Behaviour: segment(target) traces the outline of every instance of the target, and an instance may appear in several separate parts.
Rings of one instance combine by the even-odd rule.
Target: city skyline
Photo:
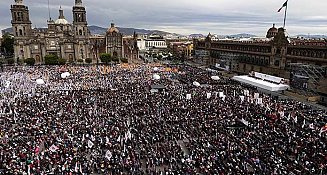
[[[161,30],[169,32],[187,35],[197,33],[206,34],[210,32],[223,35],[229,34],[246,33],[252,34],[260,36],[264,36],[274,22],[278,28],[283,25],[284,10],[279,13],[277,11],[283,4],[286,0],[269,0],[263,2],[256,0],[239,1],[233,5],[227,0],[206,0],[190,2],[186,0],[173,1],[171,0],[158,0],[154,3],[149,0],[141,0],[135,1],[131,0],[119,1],[110,0],[106,1],[100,0],[82,0],[86,8],[89,25],[95,25],[103,27],[109,27],[111,22],[115,22],[117,26]],[[327,2],[323,0],[317,0],[313,3],[304,0],[289,1],[288,18],[286,26],[288,35],[307,34],[327,34],[327,12],[323,9],[327,6]],[[46,27],[48,18],[48,3],[44,0],[24,0],[24,4],[28,5],[30,12],[30,17],[34,27]],[[72,7],[75,0],[50,0],[50,10],[52,19],[57,19],[58,15],[59,5],[63,8],[66,19],[70,22],[72,21]],[[6,0],[0,2],[0,14],[1,18],[0,25],[1,30],[11,26],[10,22],[11,18],[10,11],[10,5],[14,4],[14,0]]]

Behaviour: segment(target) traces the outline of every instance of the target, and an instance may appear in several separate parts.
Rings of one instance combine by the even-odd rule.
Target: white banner
[[[207,93],[207,99],[210,99],[211,97],[211,93]]]

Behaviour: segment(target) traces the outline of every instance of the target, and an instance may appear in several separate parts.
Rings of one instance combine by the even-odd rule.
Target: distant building
[[[169,47],[169,51],[175,56],[187,59],[188,58],[190,58],[193,54],[193,43],[189,41],[185,42],[170,42]]]
[[[312,91],[322,96],[322,102],[326,104],[327,98],[326,90],[327,66],[327,41],[319,39],[311,39],[307,40],[290,38],[285,35],[285,31],[282,27],[276,30],[274,26],[268,30],[266,39],[234,40],[222,40],[212,41],[209,34],[205,40],[194,39],[195,61],[211,66],[241,74],[248,74],[253,71],[285,78],[290,80],[291,87],[300,91],[302,95],[308,93],[308,97]]]
[[[128,59],[129,60],[136,60],[140,58],[138,45],[137,42],[137,35],[134,31],[134,35],[131,37],[124,37],[123,40],[123,57]]]
[[[162,36],[155,34],[153,34],[149,36],[148,39],[145,39],[145,44],[146,50],[152,50],[154,49],[159,50],[163,50],[167,49],[167,46],[166,41]]]
[[[274,26],[267,31],[267,39],[255,39],[243,41],[239,40],[222,40],[212,41],[209,34],[205,40],[194,39],[195,53],[208,53],[208,56],[204,57],[196,54],[199,60],[203,60],[206,65],[215,65],[225,61],[225,65],[228,65],[231,71],[246,74],[252,71],[255,71],[287,78],[289,79],[291,75],[290,70],[291,65],[295,63],[310,64],[321,66],[327,65],[327,42],[324,40],[307,40],[291,39],[286,36],[283,28],[277,29],[277,34]]]
[[[113,57],[116,57],[121,58],[123,55],[123,34],[120,33],[118,29],[114,26],[114,23],[111,23],[111,27],[107,30],[106,35],[106,53],[110,53]]]

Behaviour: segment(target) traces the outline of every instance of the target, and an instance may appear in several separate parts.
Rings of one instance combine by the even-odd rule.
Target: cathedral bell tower
[[[75,49],[75,59],[80,59],[84,60],[91,57],[90,53],[90,44],[89,39],[90,33],[87,25],[86,12],[85,8],[83,5],[82,0],[75,0],[75,4],[73,7],[73,25],[74,37],[76,42],[74,47]]]
[[[14,50],[16,61],[23,60],[30,57],[30,52],[28,43],[28,39],[32,36],[32,28],[31,26],[32,24],[29,17],[29,12],[28,7],[24,5],[23,0],[14,0],[15,4],[11,5],[11,9],[12,19],[11,21],[13,32],[15,42],[14,43]]]
[[[73,7],[73,23],[75,36],[78,38],[86,38],[89,34],[88,28],[87,25],[86,12],[85,8],[82,3],[82,0],[75,0],[75,4]]]
[[[29,18],[29,12],[28,7],[23,4],[23,0],[15,0],[15,4],[11,6],[12,21],[11,22],[15,38],[25,38],[31,35],[32,30],[31,27],[31,22]]]

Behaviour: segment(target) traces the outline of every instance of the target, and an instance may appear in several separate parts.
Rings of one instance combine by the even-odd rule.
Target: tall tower
[[[32,35],[32,30],[31,26],[32,24],[29,17],[29,12],[28,7],[24,5],[23,0],[15,0],[15,4],[11,6],[12,21],[11,21],[14,37],[15,38],[14,49],[16,61],[30,57],[30,52],[28,44],[28,40]]]
[[[77,42],[77,43],[74,48],[75,48],[75,59],[82,59],[84,60],[91,57],[89,37],[90,33],[87,25],[86,12],[85,8],[83,5],[82,0],[75,0],[75,4],[73,7],[73,29],[75,38]]]
[[[85,8],[82,3],[82,0],[75,0],[75,4],[73,7],[73,23],[75,36],[78,38],[86,38],[89,34],[88,28],[87,25],[86,12]]]
[[[15,4],[11,6],[12,21],[11,22],[15,38],[25,38],[30,36],[32,31],[31,28],[31,22],[29,18],[29,12],[28,7],[23,4],[23,0],[15,0]]]

